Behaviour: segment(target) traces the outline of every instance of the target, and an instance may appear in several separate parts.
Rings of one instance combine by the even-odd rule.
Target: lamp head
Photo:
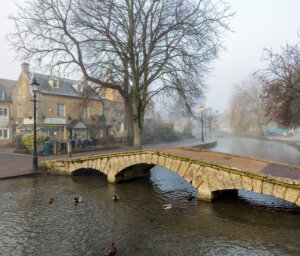
[[[40,85],[36,80],[36,78],[33,78],[32,83],[31,81],[30,86],[33,92],[35,93],[39,91],[39,87]]]
[[[204,109],[204,107],[202,105],[200,108],[201,113]]]

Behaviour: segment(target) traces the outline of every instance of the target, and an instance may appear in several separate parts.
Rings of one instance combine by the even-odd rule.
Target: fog
[[[246,0],[242,1],[238,0],[229,0],[232,6],[232,10],[236,12],[235,16],[231,22],[231,26],[232,32],[227,32],[224,38],[224,45],[226,49],[220,55],[213,65],[211,75],[207,82],[209,89],[207,95],[207,107],[211,107],[221,112],[228,107],[228,102],[232,91],[233,85],[247,78],[252,72],[264,66],[261,60],[262,51],[264,47],[278,49],[280,45],[284,45],[287,42],[293,43],[298,41],[297,30],[300,25],[299,17],[300,1],[296,0]],[[17,80],[20,73],[20,66],[21,62],[15,59],[15,53],[5,38],[5,35],[12,32],[14,28],[12,22],[8,20],[8,16],[16,12],[15,0],[7,0],[4,7],[0,8],[0,57],[0,78]]]

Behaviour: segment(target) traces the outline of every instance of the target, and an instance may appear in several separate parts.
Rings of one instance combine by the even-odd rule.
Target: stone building
[[[11,113],[11,93],[16,83],[16,81],[4,79],[0,79],[0,144],[7,144],[12,143],[12,133],[11,124],[13,120]]]
[[[14,136],[17,134],[33,133],[33,94],[30,87],[31,78],[35,77],[40,86],[39,94],[37,92],[37,129],[39,132],[46,133],[54,139],[60,139],[65,140],[69,138],[86,139],[98,138],[105,139],[112,136],[115,138],[127,138],[127,123],[124,102],[118,91],[108,88],[101,89],[96,95],[88,96],[88,91],[90,88],[85,79],[79,81],[36,73],[30,73],[29,64],[23,62],[22,67],[22,71],[17,81],[0,79],[0,144],[12,143]],[[145,120],[152,120],[155,116],[154,105],[152,100],[148,105],[145,111]],[[113,81],[108,71],[107,81]]]
[[[84,80],[78,81],[35,73],[30,73],[28,63],[22,64],[22,72],[11,93],[11,116],[13,117],[12,128],[12,134],[33,132],[33,103],[29,102],[34,98],[30,88],[30,81],[33,75],[40,85],[40,89],[37,95],[37,126],[39,131],[48,134],[52,137],[63,139],[72,138],[83,139],[102,138],[111,131],[120,131],[122,120],[124,123],[124,107],[118,102],[111,101],[104,99],[99,95],[95,95],[87,97],[86,90],[88,90],[88,85]],[[103,125],[99,124],[99,116],[105,115],[107,121]]]

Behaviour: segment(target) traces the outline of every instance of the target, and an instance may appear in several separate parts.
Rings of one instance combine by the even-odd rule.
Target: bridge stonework
[[[197,191],[197,198],[203,200],[212,201],[221,195],[223,191],[234,190],[247,190],[274,196],[285,200],[300,206],[300,182],[291,179],[275,177],[260,173],[256,173],[209,162],[197,160],[152,150],[139,150],[141,151],[124,152],[87,157],[55,160],[42,162],[40,169],[50,174],[72,175],[77,171],[81,169],[91,169],[96,170],[106,175],[108,181],[113,183],[120,182],[143,176],[149,175],[149,171],[153,166],[158,165],[171,170],[192,184]]]

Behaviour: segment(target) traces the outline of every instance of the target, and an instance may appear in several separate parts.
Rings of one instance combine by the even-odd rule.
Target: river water
[[[273,161],[289,164],[293,165],[300,166],[300,151],[293,147],[287,144],[279,142],[249,138],[227,137],[217,138],[217,145],[209,150],[215,151],[234,154]]]
[[[194,200],[189,202],[184,197],[189,193],[196,195],[195,189],[187,182],[176,174],[164,168],[154,167],[151,171],[151,178],[120,184],[109,184],[104,176],[74,176],[70,177],[54,176],[26,177],[15,179],[0,180],[0,255],[103,255],[106,246],[112,242],[116,243],[118,250],[117,255],[190,255],[300,255],[300,210],[293,205],[273,197],[240,191],[237,197],[230,197],[211,203]],[[73,200],[74,196],[82,196],[84,200],[75,206]],[[112,196],[117,193],[121,199],[116,202],[112,201]],[[163,204],[171,204],[172,208],[167,210],[163,208]],[[48,203],[48,197],[53,197],[54,201],[50,206]],[[222,140],[217,147],[222,147]]]

